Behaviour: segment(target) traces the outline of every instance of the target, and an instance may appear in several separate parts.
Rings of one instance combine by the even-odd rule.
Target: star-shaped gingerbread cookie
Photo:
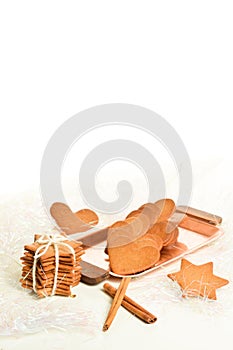
[[[213,263],[209,262],[201,265],[195,265],[185,259],[181,259],[181,266],[180,271],[174,273],[168,274],[168,277],[177,282],[180,286],[183,292],[183,297],[190,296],[199,296],[206,297],[210,299],[216,300],[216,289],[221,287],[229,283],[229,281],[220,277],[213,275]]]

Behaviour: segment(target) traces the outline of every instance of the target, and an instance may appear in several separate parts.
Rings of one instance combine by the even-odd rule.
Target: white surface
[[[146,325],[123,309],[119,310],[117,316],[108,332],[104,334],[101,329],[110,306],[110,298],[101,291],[101,285],[92,287],[81,284],[75,289],[80,310],[94,310],[93,326],[84,331],[82,327],[70,332],[51,330],[21,337],[2,337],[0,345],[4,349],[28,349],[32,347],[40,350],[42,345],[44,349],[68,349],[76,347],[83,349],[101,349],[106,348],[117,349],[126,344],[138,349],[145,345],[154,344],[160,349],[188,349],[217,349],[224,344],[224,349],[231,349],[233,338],[231,328],[233,320],[233,291],[232,287],[233,269],[232,248],[233,250],[231,209],[233,204],[233,196],[231,191],[232,171],[231,165],[226,162],[220,162],[213,167],[207,160],[206,170],[200,163],[195,164],[199,173],[196,177],[196,185],[194,189],[193,205],[213,212],[223,216],[225,235],[221,241],[187,257],[195,263],[203,263],[209,261],[214,261],[214,272],[218,275],[230,279],[230,284],[216,291],[218,299],[215,303],[199,300],[182,300],[179,289],[167,281],[166,275],[169,271],[178,269],[177,264],[161,271],[159,275],[154,272],[148,276],[132,282],[129,287],[127,294],[138,301],[158,317],[158,321],[152,325]],[[14,222],[18,224],[20,229],[19,219],[12,213],[8,218],[11,225],[8,229],[14,229]],[[22,196],[22,202],[15,202],[18,207],[23,204],[33,208],[33,202],[30,198],[25,201]],[[208,169],[212,169],[211,176],[207,176]],[[4,223],[4,216],[0,221]],[[12,206],[16,205],[12,202]]]
[[[232,1],[119,1],[114,3],[109,1],[42,1],[38,3],[29,1],[9,1],[0,3],[0,34],[1,38],[0,93],[1,98],[0,109],[1,121],[0,136],[1,158],[1,176],[0,189],[2,196],[38,187],[40,163],[44,148],[55,129],[64,121],[81,110],[102,103],[121,102],[137,104],[151,109],[163,116],[173,125],[182,138],[191,156],[194,169],[194,182],[192,205],[223,216],[228,238],[232,235],[232,211],[233,205],[232,182],[233,177],[232,156],[232,134],[231,121],[233,113],[233,75],[232,22],[233,6]],[[91,287],[79,285],[80,306],[91,307],[96,311],[98,328],[93,334],[82,334],[78,331],[67,333],[55,331],[17,338],[0,338],[0,349],[73,349],[124,349],[127,345],[137,350],[149,345],[159,349],[232,349],[232,343],[232,292],[231,285],[218,291],[220,310],[214,306],[212,317],[203,313],[199,304],[171,302],[158,313],[158,322],[153,325],[145,325],[121,308],[109,331],[103,335],[101,328],[110,305],[110,298],[100,291],[101,286]],[[232,258],[226,263],[220,259],[217,266],[219,274],[232,278]],[[233,245],[227,242],[225,248],[231,252]],[[137,196],[136,205],[145,197]],[[92,138],[92,147],[97,138]],[[144,299],[140,289],[139,297]],[[146,143],[146,138],[139,140]]]
[[[230,142],[232,134],[231,121],[233,113],[232,97],[233,93],[233,55],[232,40],[233,24],[232,19],[233,5],[231,0],[218,1],[200,0],[193,2],[183,0],[151,1],[120,0],[115,3],[108,0],[68,1],[53,0],[36,3],[29,0],[19,1],[0,1],[0,34],[1,38],[0,73],[0,104],[1,126],[0,130],[1,170],[0,190],[5,193],[20,191],[31,185],[38,185],[40,162],[45,147],[52,133],[68,118],[82,110],[102,103],[120,102],[136,104],[152,109],[170,122],[181,136],[192,157],[202,154],[215,155],[231,154]]]

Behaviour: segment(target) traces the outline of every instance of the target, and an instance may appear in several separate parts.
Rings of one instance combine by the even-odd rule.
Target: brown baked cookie
[[[201,265],[195,265],[185,259],[181,259],[181,266],[180,271],[173,273],[169,274],[168,277],[177,282],[180,286],[183,292],[183,296],[199,296],[206,297],[210,299],[216,300],[216,289],[217,289],[229,283],[229,281],[213,274],[213,263],[209,262]]]
[[[130,218],[131,217],[136,217],[143,211],[138,209],[136,210],[135,210],[129,213],[126,217],[126,219]]]
[[[99,221],[99,218],[97,214],[93,211],[89,209],[83,209],[78,211],[74,214],[84,223],[93,226],[97,225]]]
[[[73,257],[73,255],[70,249],[67,247],[60,245],[59,246],[59,255],[60,257],[71,258]],[[40,258],[41,261],[43,261],[54,257],[54,247],[52,246],[50,246],[46,252]],[[25,245],[24,249],[29,252],[30,252],[33,257],[36,251],[40,246],[40,244],[36,242],[30,245]],[[63,243],[65,243],[72,247],[77,254],[81,253],[85,253],[84,252],[81,246],[76,244],[76,242],[74,241],[68,241],[68,240]]]
[[[167,237],[167,222],[160,222],[155,224],[148,230],[148,234],[149,233],[155,236],[159,236],[162,240],[164,242],[166,241]]]
[[[125,222],[133,226],[133,240],[144,235],[148,230],[150,226],[150,222],[147,216],[141,212],[136,216],[134,217],[132,216],[125,219]]]
[[[175,228],[172,232],[168,234],[169,237],[167,239],[164,243],[164,247],[169,246],[174,246],[172,245],[176,244],[179,234],[179,229],[177,228]]]
[[[69,274],[65,273],[59,273],[58,271],[58,280],[62,280],[72,282],[77,276],[81,274],[81,269],[80,269],[78,274],[70,273]],[[45,283],[45,281],[54,279],[54,273],[50,272],[49,271],[46,275],[45,273],[42,274],[37,271],[36,276],[41,283],[41,284]],[[27,278],[32,280],[32,270],[28,270],[30,271],[23,271],[22,274],[23,277]]]
[[[176,208],[174,201],[171,199],[162,199],[154,203],[154,204],[157,208],[159,210],[159,214],[157,220],[158,223],[161,222],[168,220],[169,216],[170,218],[174,212],[175,212]]]
[[[40,298],[47,297],[45,296],[50,296],[52,293],[52,288],[45,288],[47,289],[42,289],[37,291],[37,296]],[[57,290],[56,288],[55,295],[65,296],[67,297],[72,296],[72,293],[70,289],[66,290],[63,290],[59,288]]]
[[[147,208],[147,204],[145,204],[138,209],[131,212],[127,215],[126,219],[128,219],[132,217],[137,217],[142,215],[147,218],[147,221],[149,221],[149,227],[151,226],[154,220],[154,211],[156,211],[149,206]]]
[[[109,247],[108,251],[110,263],[110,267],[113,272],[121,275],[125,275],[134,274],[145,270],[155,265],[160,257],[160,251],[157,244],[153,239],[145,237],[141,237],[135,241],[122,246]]]
[[[141,212],[149,217],[150,222],[150,226],[153,226],[158,220],[159,214],[160,216],[160,211],[158,207],[153,203],[147,203],[143,205],[138,209],[143,211]]]
[[[123,246],[131,242],[133,237],[134,229],[132,225],[127,224],[127,222],[123,221],[118,221],[111,225],[108,230],[107,243],[107,245],[108,249],[114,247]]]
[[[157,246],[157,247],[160,252],[163,247],[163,240],[158,235],[154,235],[148,232],[145,235],[146,238],[149,238],[153,240]]]
[[[83,232],[89,229],[90,229],[90,225],[82,221],[76,214],[72,212],[68,205],[58,202],[52,205],[50,209],[51,216],[53,217],[57,224],[61,229],[61,230],[67,234],[71,234],[79,232]]]

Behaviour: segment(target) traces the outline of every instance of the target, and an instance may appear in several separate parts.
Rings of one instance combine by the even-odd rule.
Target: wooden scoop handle
[[[214,214],[209,213],[201,210],[190,207],[184,206],[179,206],[176,208],[176,212],[181,213],[183,213],[187,215],[191,218],[206,222],[213,225],[217,225],[222,223],[222,219],[221,217]]]

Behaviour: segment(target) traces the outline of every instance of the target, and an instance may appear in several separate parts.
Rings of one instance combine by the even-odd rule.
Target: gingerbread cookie
[[[183,293],[183,297],[190,296],[199,296],[206,297],[210,299],[216,300],[216,289],[217,289],[229,283],[229,281],[213,274],[213,263],[209,262],[201,265],[195,265],[185,259],[181,259],[181,266],[180,271],[173,273],[169,274],[168,277],[175,281],[179,284],[181,288]]]
[[[71,296],[71,287],[78,285],[81,278],[81,268],[80,263],[81,257],[84,252],[80,242],[72,241],[67,240],[64,236],[60,235],[50,236],[42,235],[41,237],[36,234],[34,243],[30,245],[25,245],[25,254],[21,259],[23,263],[21,283],[24,288],[30,289],[35,291],[39,297],[54,295]],[[42,254],[35,259],[35,256],[38,252]]]
[[[72,212],[68,205],[58,202],[52,205],[50,209],[51,216],[53,217],[57,224],[61,229],[61,230],[67,234],[71,234],[79,232],[83,232],[91,228],[94,222],[95,225],[98,221],[98,217],[95,213],[88,209],[84,209],[75,213]]]

